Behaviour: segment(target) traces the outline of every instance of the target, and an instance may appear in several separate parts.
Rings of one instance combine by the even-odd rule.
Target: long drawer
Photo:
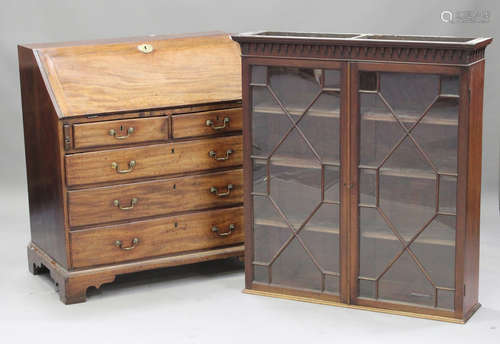
[[[242,202],[243,186],[243,173],[241,169],[202,175],[158,180],[72,191],[68,191],[69,226],[81,226],[151,216],[168,214],[182,211],[208,209],[218,207],[228,206]]]
[[[66,155],[65,159],[66,171],[66,181],[68,186],[119,181],[147,177],[163,176],[164,175],[242,165],[242,136],[232,136],[200,140],[136,147],[81,153]]]
[[[115,263],[131,260],[189,251],[207,249],[240,243],[244,241],[243,222],[243,207],[237,207],[196,213],[117,225],[89,229],[70,232],[70,246],[72,265],[75,268]]]

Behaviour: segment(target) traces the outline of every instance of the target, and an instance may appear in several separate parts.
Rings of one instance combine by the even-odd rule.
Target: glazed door
[[[361,63],[351,65],[351,145],[352,149],[351,170],[353,177],[351,220],[351,302],[362,305],[392,308],[412,310],[412,307],[426,307],[453,311],[455,307],[455,262],[457,235],[457,186],[459,174],[458,152],[459,110],[462,99],[459,69],[452,67],[397,65]]]
[[[342,198],[339,187],[343,157],[343,137],[340,132],[345,118],[343,105],[345,75],[344,64],[335,62],[304,62],[294,63],[276,60],[256,61],[244,61],[244,77],[248,78],[248,101],[246,105],[246,128],[250,128],[251,133],[246,132],[247,143],[245,164],[251,188],[247,188],[246,204],[252,230],[247,232],[247,270],[250,264],[253,269],[251,274],[247,274],[247,287],[250,283],[253,289],[274,290],[285,288],[302,292],[313,292],[328,298],[338,299],[342,277],[340,259],[342,208]]]

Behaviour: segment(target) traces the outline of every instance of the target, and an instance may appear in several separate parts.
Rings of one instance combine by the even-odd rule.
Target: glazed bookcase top
[[[413,62],[464,65],[473,63],[484,58],[484,51],[486,46],[491,43],[492,38],[482,38],[431,36],[389,35],[373,34],[351,34],[280,32],[267,31],[244,33],[232,36],[233,40],[240,42],[243,56],[281,56],[301,58],[318,58],[348,60],[371,60]]]
[[[229,35],[221,32],[165,36],[151,36],[97,41],[23,45],[19,48],[32,49],[37,59],[37,63],[44,77],[45,86],[49,91],[59,116],[63,118],[84,115],[134,111],[239,100],[241,96],[241,75],[240,50],[238,44],[232,41]],[[147,47],[141,51],[141,45]]]

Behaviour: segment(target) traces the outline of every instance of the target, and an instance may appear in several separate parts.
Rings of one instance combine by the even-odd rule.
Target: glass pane
[[[439,75],[399,73],[380,73],[380,90],[381,94],[390,105],[394,112],[404,123],[409,129],[423,113],[428,106],[431,105],[439,93]]]
[[[411,248],[421,262],[435,284],[441,287],[454,288],[455,280],[454,269],[450,268],[454,266],[455,258],[455,232],[456,222],[454,216],[437,216],[433,221],[419,236],[412,244]]]
[[[391,223],[403,238],[408,241],[434,216],[435,212],[436,196],[436,179],[434,175],[424,176],[420,178],[409,175],[394,176],[381,171],[380,180],[380,208],[388,218]]]
[[[394,257],[403,249],[403,245],[397,238],[387,225],[376,209],[372,208],[360,208],[360,277],[377,278],[386,269]]]
[[[340,88],[340,71],[338,70],[325,70],[324,73],[324,79],[325,77],[324,86],[326,88]]]
[[[281,286],[288,287],[314,290],[317,291],[321,291],[322,279],[322,275],[318,268],[314,264],[311,258],[300,244],[295,237],[281,254],[272,266],[272,284],[276,284]]]
[[[321,202],[321,171],[320,166],[308,168],[304,167],[284,166],[276,163],[274,159],[271,159],[270,182],[270,195],[285,215],[294,228],[298,229],[306,219]]]
[[[267,177],[266,173],[267,169],[267,160],[253,159],[253,193],[267,194]]]
[[[441,212],[455,214],[456,212],[456,207],[457,177],[440,175],[439,200],[439,211]]]
[[[340,181],[340,167],[335,166],[324,165],[325,188],[325,192],[324,199],[327,201],[340,202],[340,187],[339,189]]]
[[[360,94],[360,146],[360,165],[376,167],[383,161],[395,145],[404,137],[405,133],[403,129],[398,123],[387,107],[377,94]]]
[[[267,83],[267,67],[263,66],[253,66],[251,67],[252,73],[251,80],[252,84],[259,84],[266,85]]]
[[[452,76],[442,75],[441,78],[441,87],[440,94],[445,95],[459,95],[459,77],[457,76]]]
[[[321,80],[322,70],[318,69],[295,68],[287,67],[268,67],[269,79],[269,85],[276,94],[278,98],[288,111],[301,115],[304,111],[319,93],[321,89]]]
[[[397,301],[401,302],[418,304],[428,306],[434,306],[434,289],[432,285],[426,278],[423,272],[418,268],[417,264],[413,261],[408,252],[405,252],[391,267],[385,275],[379,280],[379,298],[383,300]]]
[[[360,90],[371,91],[376,91],[378,87],[378,77],[376,72],[360,72],[359,75],[359,88]]]
[[[253,278],[255,282],[265,283],[269,283],[268,270],[267,266],[253,265]]]
[[[360,269],[359,292],[362,297],[415,304],[423,306],[453,309],[455,250],[456,177],[446,175],[457,173],[458,97],[458,78],[426,74],[391,73],[378,73],[380,90],[367,94],[366,89],[374,90],[375,79],[373,75],[360,73],[360,86],[366,91],[360,91],[360,163],[359,174],[360,192],[359,196],[360,208]],[[378,284],[365,278],[379,279]],[[377,181],[376,168],[380,169]],[[408,249],[404,247],[413,239]]]
[[[338,205],[328,204],[323,204],[316,212],[301,231],[299,235],[302,239],[305,245],[310,251],[312,255],[320,266],[323,271],[334,272],[339,272],[339,255],[338,251],[339,243],[339,209]]]
[[[340,293],[339,292],[339,277],[337,276],[325,274],[325,292],[336,294]]]
[[[252,141],[252,154],[259,156],[267,157],[293,124],[279,106],[266,87],[253,87],[252,90]]]
[[[359,295],[360,297],[371,298],[376,298],[376,282],[371,280],[367,280],[359,279],[358,286],[359,291]]]
[[[370,169],[359,169],[359,203],[365,205],[376,205],[376,170]]]
[[[254,196],[254,213],[259,215],[255,215],[253,232],[254,236],[254,262],[269,263],[283,245],[291,236],[291,232],[285,221],[283,220],[267,197]]]
[[[304,139],[303,137],[295,127],[286,137],[284,141],[280,144],[278,148],[273,154],[272,158],[276,160],[286,160],[298,164],[302,164],[307,165],[312,164],[319,165],[319,161],[317,157],[314,152]]]
[[[441,308],[453,310],[454,308],[454,299],[455,293],[454,291],[444,290],[438,290],[438,308]]]
[[[428,154],[430,159],[440,172],[448,172],[457,173],[457,156],[458,134],[458,113],[459,109],[458,102],[458,98],[440,98],[432,106],[429,111],[412,132],[413,137],[420,145],[423,150]]]
[[[310,109],[306,113],[298,123],[298,126],[323,162],[335,163],[339,162],[340,146],[339,137],[340,133],[339,106],[340,101],[338,95],[334,93],[322,93]]]

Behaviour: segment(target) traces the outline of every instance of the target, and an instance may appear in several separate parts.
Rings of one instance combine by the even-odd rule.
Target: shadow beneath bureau
[[[49,273],[50,277],[55,283],[61,301],[66,304],[71,304],[85,302],[88,294],[90,296],[100,294],[104,291],[117,291],[140,285],[148,285],[159,283],[174,282],[179,280],[201,276],[209,278],[223,274],[230,273],[243,270],[242,258],[244,250],[244,245],[238,245],[203,251],[199,251],[155,258],[133,262],[99,267],[83,270],[68,271],[61,266],[34,244],[30,243],[28,247],[28,259],[29,271],[34,275]]]

